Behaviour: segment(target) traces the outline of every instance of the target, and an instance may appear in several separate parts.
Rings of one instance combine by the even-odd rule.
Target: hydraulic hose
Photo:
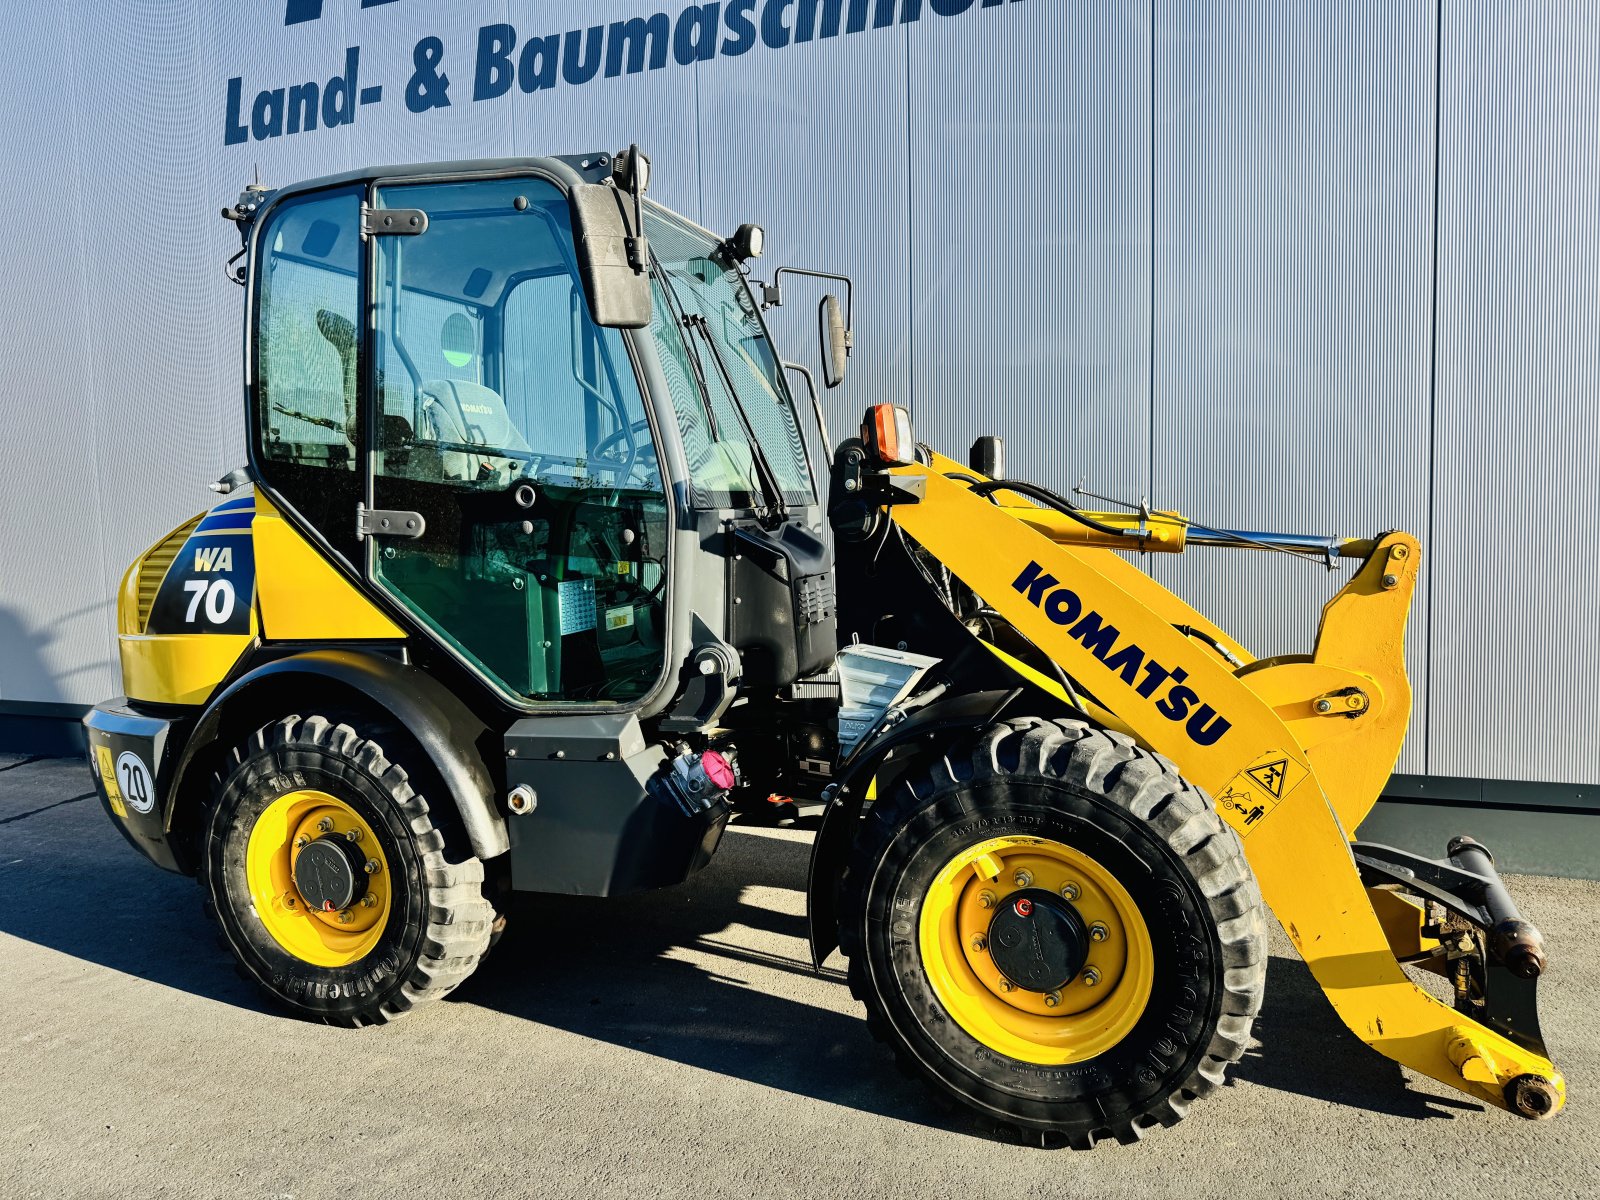
[[[971,489],[975,494],[987,496],[1000,491],[1007,491],[1029,497],[1096,531],[1114,538],[1128,537],[1129,531],[1105,524],[1089,516],[1065,498],[1045,487],[1034,483],[1014,480],[991,480],[974,485]]]

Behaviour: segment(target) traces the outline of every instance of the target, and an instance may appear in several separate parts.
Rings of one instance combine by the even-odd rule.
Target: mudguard
[[[209,703],[185,746],[166,799],[168,829],[172,822],[172,808],[198,751],[216,742],[225,725],[235,725],[241,713],[285,713],[305,706],[318,681],[333,682],[362,695],[390,713],[413,736],[449,790],[475,855],[486,860],[504,854],[510,848],[506,822],[495,803],[496,787],[484,757],[490,746],[498,750],[501,740],[447,688],[420,669],[377,651],[352,648],[323,648],[303,652],[265,662],[231,683]]]
[[[837,885],[845,865],[869,787],[885,757],[896,748],[948,732],[984,729],[1021,695],[1021,689],[969,692],[928,704],[898,724],[882,729],[852,755],[834,786],[812,849],[807,888],[809,937],[814,967],[818,969],[837,946],[838,910]]]

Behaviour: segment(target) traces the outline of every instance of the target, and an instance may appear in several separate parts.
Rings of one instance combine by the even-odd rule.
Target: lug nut
[[[1092,987],[1096,986],[1100,982],[1101,976],[1097,969],[1090,967],[1083,972],[1082,981],[1085,986]]]
[[[348,841],[355,843],[362,840],[362,831],[358,828],[352,828],[344,834]]]
[[[1015,985],[1008,980],[1002,979],[999,985],[1002,992],[1009,993],[1015,990]]]
[[[985,890],[980,893],[978,900],[979,906],[984,909],[990,909],[994,907],[997,902],[997,898],[994,892]]]
[[[1014,883],[1020,888],[1029,888],[1032,884],[1033,878],[1030,872],[1025,869],[1019,869],[1014,876]]]
[[[1061,993],[1058,991],[1052,991],[1044,995],[1044,1002],[1047,1007],[1057,1007],[1061,1002]]]
[[[980,934],[973,937],[971,941],[971,947],[974,952],[982,952],[986,950],[987,944],[987,940],[985,936]]]
[[[1103,942],[1107,940],[1109,932],[1106,926],[1102,923],[1096,922],[1089,927],[1089,935],[1092,941],[1097,942]]]
[[[325,833],[332,831],[334,825],[333,818],[324,816],[318,823],[317,827],[320,832]]]
[[[1079,886],[1075,883],[1070,882],[1063,885],[1060,890],[1062,897],[1069,901],[1075,901],[1080,898],[1081,892]]]
[[[282,900],[284,907],[291,910],[297,908],[297,899],[292,895],[285,895]]]
[[[369,858],[365,864],[365,870],[368,875],[373,875],[379,872],[380,868],[379,862],[374,858]]]
[[[338,917],[338,921],[343,924],[348,924],[354,921],[354,915],[348,908],[339,912]]]
[[[367,893],[362,897],[361,902],[363,907],[370,908],[375,907],[378,903],[378,898],[371,893]]]
[[[309,844],[310,839],[307,835],[301,834],[294,839],[294,845],[297,849],[302,848]]]

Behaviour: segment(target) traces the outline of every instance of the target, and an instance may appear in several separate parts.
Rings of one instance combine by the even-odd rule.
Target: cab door
[[[515,703],[626,705],[650,693],[663,673],[669,505],[641,392],[621,333],[592,324],[579,282],[566,197],[544,179],[520,178],[377,186],[369,200],[374,210],[403,210],[425,214],[421,233],[371,237],[371,305],[369,504],[363,516],[370,578],[444,645]]]

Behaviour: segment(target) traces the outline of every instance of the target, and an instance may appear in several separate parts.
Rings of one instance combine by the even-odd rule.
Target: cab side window
[[[343,188],[288,198],[271,209],[257,237],[256,304],[251,440],[253,461],[262,480],[305,519],[352,567],[362,559],[353,519],[363,488],[359,375],[366,352],[360,318],[361,188]]]
[[[359,192],[343,191],[315,195],[279,209],[263,235],[265,249],[259,271],[257,373],[260,446],[267,458],[306,467],[356,470],[359,279]]]

